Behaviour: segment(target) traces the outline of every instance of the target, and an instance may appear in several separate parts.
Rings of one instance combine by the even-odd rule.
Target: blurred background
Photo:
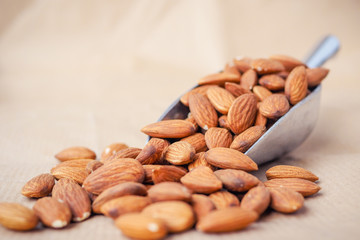
[[[99,154],[106,145],[119,141],[135,147],[143,147],[146,136],[139,131],[143,126],[156,121],[169,104],[195,84],[200,77],[219,70],[236,56],[266,57],[272,54],[285,54],[304,60],[321,39],[329,33],[340,38],[341,48],[337,56],[324,65],[331,70],[323,85],[321,108],[318,125],[309,139],[291,155],[300,160],[296,163],[324,176],[331,172],[331,179],[345,175],[334,170],[345,168],[353,169],[347,175],[359,180],[358,148],[360,112],[359,82],[360,36],[360,0],[301,0],[248,0],[135,0],[131,1],[105,0],[68,1],[62,0],[0,0],[0,167],[0,181],[7,184],[0,184],[1,201],[18,201],[31,205],[18,193],[10,189],[19,189],[30,178],[42,172],[46,172],[57,163],[52,155],[66,147],[77,145],[87,146]],[[359,234],[354,225],[358,220],[357,215],[341,215],[338,219],[345,224],[335,225],[335,220],[329,223],[320,216],[331,212],[334,195],[330,194],[328,205],[298,233],[298,237],[309,237],[321,226],[317,237],[327,236],[328,240],[347,232],[350,238]],[[322,187],[331,186],[334,182],[325,180]],[[354,196],[354,192],[344,190],[343,195]],[[297,230],[296,226],[288,226],[288,233]],[[326,233],[328,227],[339,234]],[[90,220],[85,227],[98,224]],[[358,203],[355,197],[347,206]],[[263,234],[272,237],[268,228]],[[314,220],[323,225],[309,224]],[[41,239],[38,234],[34,239]]]

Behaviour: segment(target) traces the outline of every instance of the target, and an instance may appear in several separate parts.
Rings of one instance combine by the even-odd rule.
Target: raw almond
[[[186,164],[192,161],[194,157],[196,152],[194,147],[189,143],[185,141],[179,141],[172,144],[167,148],[164,156],[167,161],[175,165],[181,165]]]
[[[222,85],[226,82],[239,82],[240,80],[240,79],[239,75],[231,73],[223,72],[219,73],[216,73],[208,75],[198,80],[198,84],[201,85],[211,84]]]
[[[286,71],[290,71],[294,68],[298,66],[305,66],[305,64],[299,60],[289,56],[285,55],[273,55],[269,57],[269,58],[277,61],[281,63],[284,67]]]
[[[319,68],[306,69],[307,80],[309,88],[310,87],[314,87],[320,84],[323,79],[328,75],[329,71],[329,69],[319,67]]]
[[[279,76],[275,74],[268,74],[270,75],[265,75],[260,78],[259,80],[259,84],[272,91],[276,91],[283,90],[285,85],[285,80]]]
[[[100,194],[92,204],[92,208],[95,213],[100,213],[101,206],[105,203],[113,199],[128,195],[136,195],[143,196],[147,195],[147,191],[146,187],[142,184],[133,182],[124,182],[107,189]]]
[[[58,201],[66,203],[69,207],[72,213],[73,221],[78,222],[83,221],[89,217],[91,212],[91,206],[89,197],[86,191],[75,182],[74,180],[66,178],[61,178],[55,185],[53,189],[52,194],[53,198],[57,199]]]
[[[223,128],[213,127],[214,128],[210,128],[205,134],[205,139],[207,147],[210,149],[218,147],[229,147],[232,141],[232,136],[229,130]]]
[[[290,107],[289,103],[287,99],[284,95],[280,94],[272,94],[272,95],[268,97],[264,100],[260,106],[259,110],[261,114],[267,118],[274,119],[281,117],[289,111]]]
[[[268,189],[262,185],[260,185],[250,189],[244,196],[241,201],[241,208],[252,210],[256,212],[260,215],[267,209],[270,203],[271,198],[270,197],[270,193]]]
[[[207,150],[206,141],[205,143],[205,138],[204,134],[200,133],[196,133],[192,135],[185,138],[181,139],[181,141],[185,141],[189,143],[194,147],[196,152],[202,152]]]
[[[103,151],[101,155],[101,161],[103,161],[110,157],[111,156],[115,154],[119,151],[123,149],[129,148],[128,147],[126,144],[122,143],[113,143],[109,145],[103,150]]]
[[[258,58],[260,59],[254,59],[251,63],[251,67],[259,74],[267,74],[280,72],[285,70],[284,66],[278,61],[270,59]]]
[[[234,139],[230,146],[230,148],[237,150],[244,153],[264,134],[266,130],[267,129],[263,126],[254,126],[247,129],[241,133],[236,137]]]
[[[213,173],[220,179],[223,184],[224,187],[230,191],[239,192],[247,191],[248,190],[259,184],[260,181],[254,176],[246,172],[241,170],[229,169],[225,169],[221,170],[218,170]]]
[[[196,216],[196,219],[199,220],[203,217],[205,216],[212,211],[216,209],[215,205],[214,204],[210,198],[208,196],[200,194],[194,194],[192,195],[192,199],[191,201],[194,212]]]
[[[243,73],[250,69],[251,67],[251,63],[252,59],[247,57],[239,57],[234,59],[233,58],[233,62],[234,64],[241,73]]]
[[[186,169],[182,167],[173,166],[169,165],[171,166],[162,166],[153,170],[152,173],[152,179],[155,185],[156,184],[163,182],[180,182],[181,177],[182,177],[187,173]]]
[[[79,159],[96,159],[96,155],[95,152],[85,147],[71,147],[63,150],[54,156],[59,160],[62,161],[64,161]]]
[[[192,123],[194,125],[195,131],[195,133],[198,129],[198,124],[197,124],[195,119],[191,113],[189,111],[187,118],[185,120]]]
[[[262,86],[254,86],[253,91],[253,92],[255,95],[259,100],[259,101],[263,101],[265,99],[269,96],[272,95],[272,92],[266,88]]]
[[[160,183],[155,185],[148,190],[148,195],[153,202],[166,201],[176,200],[183,201],[188,201],[188,203],[191,199],[191,195],[192,193],[188,188],[181,184],[176,182],[162,182]]]
[[[298,210],[303,206],[304,202],[304,197],[299,193],[290,189],[286,188],[269,188],[271,195],[271,208],[279,212],[286,213],[290,213],[294,212]]]
[[[221,209],[232,207],[236,207],[240,206],[240,202],[238,198],[233,194],[227,191],[219,191],[209,195],[209,197],[212,201],[218,210]]]
[[[182,183],[188,188],[192,190],[197,193],[204,193],[208,194],[219,190],[222,188],[222,184],[220,180],[215,176],[213,172],[209,167],[204,166],[200,166],[191,170],[191,171],[181,178],[181,183]]]
[[[228,116],[225,115],[221,116],[218,120],[220,128],[221,127],[226,129],[231,130],[227,120],[227,117]]]
[[[143,183],[153,183],[152,174],[154,170],[162,167],[164,165],[143,165],[144,170],[145,174],[144,180]]]
[[[232,94],[223,88],[216,86],[212,87],[207,90],[207,96],[212,105],[214,106],[216,110],[223,114],[227,114],[227,113],[235,98]]]
[[[246,227],[258,219],[258,214],[254,211],[244,209],[240,207],[234,207],[232,208],[227,208],[213,211],[208,214],[204,217],[199,220],[196,226],[196,229],[203,232],[213,233],[220,232],[227,232],[240,230]]]
[[[133,239],[154,240],[163,239],[167,234],[167,228],[162,220],[147,216],[137,213],[130,213],[121,216],[116,219],[115,224],[122,232],[126,236]]]
[[[296,178],[275,178],[277,179],[272,179],[265,182],[264,183],[266,187],[273,188],[283,187],[298,192],[304,196],[308,196],[312,195],[316,193],[320,190],[320,187],[316,184],[310,181],[302,179]]]
[[[232,63],[229,64],[229,63],[225,65],[224,69],[224,73],[229,73],[234,74],[239,76],[239,78],[241,78],[241,74],[238,70],[236,66]]]
[[[124,214],[129,213],[136,212],[140,212],[147,206],[151,204],[151,201],[149,197],[140,196],[132,195],[127,195],[129,196],[125,196],[113,199],[109,201],[108,201],[102,205],[100,211],[106,216],[115,219]]]
[[[82,167],[73,167],[64,165],[63,167],[62,163],[55,167],[51,169],[51,173],[57,180],[63,178],[67,178],[72,179],[77,182],[77,183],[82,184],[85,179],[88,175],[88,173],[86,169],[86,164],[85,167],[81,166]],[[80,161],[78,160],[70,160],[68,162],[75,161]],[[67,163],[67,162],[63,162],[63,163]],[[93,161],[95,160],[90,160]]]
[[[240,84],[241,87],[247,90],[252,90],[252,89],[257,83],[258,79],[257,74],[253,69],[250,69],[246,71],[242,76]]]
[[[152,217],[163,221],[169,232],[181,232],[190,229],[193,225],[195,221],[194,214],[191,207],[187,203],[180,201],[167,201],[163,202],[159,202],[149,205],[141,212],[146,216]]]
[[[119,151],[115,154],[105,160],[101,160],[102,163],[107,163],[116,159],[129,158],[134,158],[134,159],[139,155],[142,150],[143,149],[138,148],[131,147],[124,149],[123,149]]]
[[[30,230],[35,228],[38,223],[38,219],[34,212],[32,210],[17,203],[11,203],[4,202],[0,203],[0,224],[9,229],[19,231],[25,231]]]
[[[185,120],[181,120],[176,119],[172,120],[165,120],[150,124],[141,129],[142,132],[152,137],[163,138],[181,138],[186,137],[195,133],[195,126],[190,122]]]
[[[200,94],[193,94],[189,96],[189,105],[190,111],[193,116],[200,127],[205,130],[209,129],[211,127],[216,127],[217,125],[218,117],[215,109],[210,102],[207,97],[204,96]]]
[[[213,87],[213,85],[203,85],[205,86],[200,86],[192,89],[183,95],[180,99],[180,100],[185,106],[189,106],[189,96],[196,93],[200,94],[204,96],[206,96],[207,90],[211,87]]]
[[[253,171],[258,169],[257,164],[250,158],[244,154],[236,150],[228,148],[224,148],[218,147],[220,148],[215,148],[208,150],[205,154],[205,158],[207,162],[208,162],[212,165],[220,168],[224,168],[237,169],[247,171]]]
[[[45,197],[36,201],[36,202],[33,207],[33,209],[35,213],[39,218],[44,225],[53,228],[62,228],[68,225],[71,219],[71,211],[68,206],[68,205],[50,197]]]
[[[318,180],[319,179],[316,175],[309,171],[303,168],[294,166],[284,165],[279,165],[272,167],[266,171],[266,176],[268,179],[281,178],[299,178],[307,180],[314,182]]]
[[[105,190],[116,185],[120,183],[129,181],[132,182],[143,182],[145,174],[142,166],[137,160],[129,158],[125,158],[121,159],[115,160],[105,164],[89,175],[84,181],[83,186],[88,192],[95,194],[99,194]]]
[[[193,162],[188,165],[188,167],[189,171],[190,171],[195,168],[199,166],[204,166],[208,167],[212,170],[214,171],[215,169],[215,167],[211,165],[206,161],[205,156],[205,152],[200,152],[202,153],[197,153],[194,158]]]
[[[90,174],[97,169],[102,166],[103,166],[103,163],[99,161],[92,161],[87,164],[85,169],[88,174]]]
[[[158,138],[151,138],[136,158],[141,164],[152,164],[156,162],[156,161],[160,161],[166,148],[171,144],[166,140]]]
[[[294,105],[302,100],[307,95],[308,85],[306,74],[306,70],[304,66],[298,66],[292,70],[287,78],[285,86],[285,93],[291,104]]]
[[[250,93],[250,90],[246,89],[239,84],[234,83],[230,82],[226,82],[225,85],[225,89],[229,92],[235,97],[237,97],[241,95],[246,93]]]
[[[50,174],[42,174],[35,177],[30,180],[23,186],[21,194],[25,196],[30,198],[38,198],[47,196],[50,194],[55,183],[55,181],[54,177]]]

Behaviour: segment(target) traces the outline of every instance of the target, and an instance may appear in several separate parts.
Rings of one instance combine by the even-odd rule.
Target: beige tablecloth
[[[146,136],[140,132],[141,127],[156,120],[172,101],[194,84],[199,77],[221,69],[226,62],[239,55],[265,57],[278,52],[303,59],[324,35],[331,33],[339,37],[342,46],[339,54],[325,65],[332,70],[323,85],[321,106],[318,123],[313,133],[297,150],[271,163],[261,167],[258,176],[264,177],[264,171],[273,165],[284,163],[304,167],[316,173],[320,178],[321,193],[306,199],[305,207],[296,214],[287,215],[275,213],[267,214],[246,230],[228,234],[208,235],[193,231],[169,236],[173,239],[360,239],[360,190],[359,186],[360,178],[360,121],[359,68],[360,51],[359,45],[360,2],[356,0],[328,1],[270,1],[266,0],[246,1],[164,1],[96,1],[0,0],[0,201],[16,201],[31,207],[35,202],[20,195],[20,190],[26,181],[36,175],[46,172],[58,162],[53,156],[57,152],[69,146],[80,145],[94,149],[98,155],[106,145],[118,141],[137,147],[144,146]],[[82,223],[74,224],[63,230],[41,229],[26,233],[11,232],[0,227],[0,239],[125,239],[110,219],[101,216],[96,216]]]

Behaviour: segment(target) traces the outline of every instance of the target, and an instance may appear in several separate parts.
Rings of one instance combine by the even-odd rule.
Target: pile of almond
[[[309,69],[300,61],[287,56],[278,55],[265,59],[235,59],[232,65],[226,65],[224,71],[206,76],[198,81],[199,86],[186,93],[181,99],[182,104],[189,107],[190,113],[186,119],[165,120],[145,126],[142,131],[152,138],[142,149],[128,146],[122,143],[114,143],[105,148],[100,159],[96,160],[96,152],[84,147],[72,147],[59,152],[55,157],[62,162],[51,169],[50,173],[42,174],[28,181],[22,189],[22,195],[31,198],[38,198],[32,210],[16,203],[0,203],[0,223],[7,228],[15,230],[27,230],[34,229],[40,220],[43,225],[52,228],[65,228],[71,221],[80,222],[95,214],[101,214],[114,219],[115,224],[127,237],[139,239],[161,239],[169,233],[181,232],[194,228],[205,233],[236,231],[244,228],[255,221],[269,208],[282,213],[291,213],[300,209],[304,203],[304,197],[317,193],[321,189],[315,182],[319,178],[309,171],[299,167],[281,165],[270,168],[265,174],[269,181],[263,182],[248,172],[258,170],[257,164],[244,153],[257,141],[270,125],[289,110],[291,106],[299,102],[317,85],[325,78],[329,70],[322,68]]]

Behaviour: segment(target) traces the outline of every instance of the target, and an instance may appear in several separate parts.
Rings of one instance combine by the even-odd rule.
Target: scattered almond
[[[215,109],[210,102],[207,97],[200,94],[193,94],[189,96],[189,108],[192,115],[195,119],[197,123],[202,129],[206,130],[212,127],[216,127],[217,125],[218,117]]]
[[[221,170],[218,170],[213,173],[220,179],[223,184],[224,187],[230,191],[239,192],[247,191],[248,190],[259,184],[259,179],[252,175],[246,172],[241,170],[229,169],[225,169]]]
[[[96,159],[96,153],[91,150],[85,147],[71,147],[63,150],[54,156],[59,160],[62,161],[64,161],[79,159]]]
[[[213,172],[209,167],[203,166],[198,166],[181,178],[181,183],[185,185],[188,188],[192,190],[197,193],[203,193],[208,194],[219,190],[222,188],[222,184],[220,180],[215,176]]]
[[[176,182],[163,182],[158,184],[157,184],[152,187],[148,190],[148,195],[153,202],[166,201],[176,200],[189,202],[191,199],[191,195],[192,193],[188,188],[181,184]]]
[[[55,180],[53,176],[50,174],[42,174],[33,178],[26,183],[23,187],[21,192],[23,196],[34,198],[38,198],[47,196],[51,193],[52,189],[55,184]]]
[[[303,206],[304,202],[304,197],[299,193],[293,190],[286,188],[282,187],[280,188],[269,188],[271,195],[271,208],[279,212],[286,213],[290,213],[294,212],[298,210]]]
[[[271,198],[270,197],[270,193],[268,189],[262,185],[259,185],[255,187],[250,189],[244,196],[241,201],[241,208],[252,210],[256,212],[260,215],[267,209],[270,203]]]
[[[218,210],[231,207],[236,207],[240,206],[240,202],[238,198],[233,194],[227,191],[219,191],[209,195],[209,197],[212,201]]]
[[[298,192],[304,196],[308,196],[312,195],[316,193],[320,190],[320,187],[316,184],[310,181],[298,178],[275,178],[277,179],[272,179],[265,182],[264,183],[266,187],[273,188],[281,188],[283,187]]]
[[[35,228],[38,223],[38,219],[34,212],[32,210],[17,203],[11,203],[4,202],[0,203],[0,224],[9,229],[19,231],[25,231],[30,230]]]
[[[153,170],[152,173],[152,179],[155,185],[156,184],[163,182],[180,182],[181,177],[183,177],[187,172],[186,168],[175,166],[168,165],[170,166],[163,165],[165,166],[161,166],[158,168]]]
[[[45,197],[36,201],[36,202],[33,207],[33,210],[35,213],[39,218],[44,225],[53,228],[62,228],[68,225],[71,219],[72,214],[68,206],[68,205],[53,198],[49,197]]]
[[[303,168],[294,166],[284,165],[278,165],[271,168],[266,171],[266,176],[268,179],[281,178],[299,178],[307,180],[314,182],[318,180],[319,178],[311,172]]]
[[[103,150],[103,151],[101,155],[101,161],[105,161],[108,158],[115,154],[119,151],[123,149],[129,148],[128,147],[126,144],[122,143],[113,143],[109,145]]]

